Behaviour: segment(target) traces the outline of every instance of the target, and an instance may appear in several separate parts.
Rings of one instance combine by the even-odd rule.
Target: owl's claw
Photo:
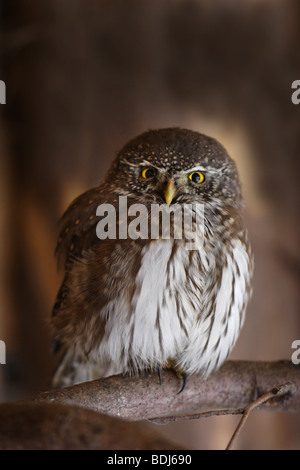
[[[187,382],[187,374],[185,372],[181,372],[180,376],[183,382],[182,381],[182,385],[180,389],[177,393],[178,394],[179,394],[183,391],[186,386]]]
[[[159,382],[161,386],[162,384],[162,371],[161,366],[158,365],[157,367],[157,371],[159,379]]]

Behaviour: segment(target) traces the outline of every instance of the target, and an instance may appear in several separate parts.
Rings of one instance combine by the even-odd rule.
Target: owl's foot
[[[162,384],[162,370],[160,365],[158,365],[157,368],[158,378],[159,376],[159,382],[161,386]]]
[[[180,389],[177,393],[178,394],[179,394],[185,389],[187,382],[187,374],[184,372],[177,372],[177,376],[182,379],[182,385]]]
[[[180,390],[176,393],[179,394],[185,389],[185,388],[187,384],[187,373],[177,368],[176,364],[172,361],[170,360],[168,363],[168,368],[174,371],[177,377],[178,378],[182,380],[182,384]]]

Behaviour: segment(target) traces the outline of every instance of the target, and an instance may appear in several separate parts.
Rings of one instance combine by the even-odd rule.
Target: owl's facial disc
[[[149,194],[150,193],[157,195],[165,202],[170,205],[177,195],[180,189],[176,175],[171,174],[174,172],[164,169],[152,167],[143,168],[140,174],[143,179],[147,180],[147,187],[145,192]]]
[[[191,202],[204,203],[215,205],[225,204],[239,208],[242,207],[242,197],[240,184],[235,164],[222,145],[212,138],[199,133],[184,129],[176,128],[163,129],[148,131],[128,142],[119,153],[112,167],[107,179],[110,187],[114,187],[116,192],[134,195],[145,200],[145,202],[164,203],[168,200],[170,204],[190,204]],[[167,183],[172,178],[176,191],[171,183]]]
[[[162,200],[169,205],[173,203],[180,202],[182,201],[191,195],[199,195],[199,188],[205,181],[205,174],[202,168],[194,167],[187,170],[181,170],[173,168],[162,168],[150,166],[142,166],[142,168],[138,168],[138,177],[141,181],[143,185],[143,193],[148,195],[152,194]]]

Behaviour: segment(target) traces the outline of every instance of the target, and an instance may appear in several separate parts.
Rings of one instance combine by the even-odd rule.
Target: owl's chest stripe
[[[202,313],[198,320],[197,325],[192,329],[188,346],[181,356],[178,362],[184,370],[191,373],[200,372],[207,375],[224,361],[236,342],[239,332],[244,320],[245,310],[250,293],[251,263],[249,256],[245,247],[240,240],[237,239],[232,241],[231,245],[226,255],[226,259],[223,265],[214,285],[210,285],[207,293],[203,292],[206,299],[204,303]]]
[[[164,360],[176,355],[184,346],[191,325],[196,314],[192,299],[187,297],[186,283],[188,282],[186,269],[189,262],[189,251],[183,247],[179,248],[174,240],[165,240],[151,242],[143,251],[141,266],[136,278],[136,292],[133,296],[131,304],[132,314],[132,323],[134,323],[134,335],[130,350],[143,356],[150,353],[154,358],[162,354]]]

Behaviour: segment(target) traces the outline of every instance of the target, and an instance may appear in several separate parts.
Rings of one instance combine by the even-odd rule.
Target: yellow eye
[[[189,175],[189,179],[195,183],[200,184],[204,182],[205,178],[204,174],[198,171],[194,172]]]
[[[156,169],[152,168],[145,168],[142,172],[141,174],[144,179],[152,178],[152,177],[156,176],[157,172],[156,173]]]

